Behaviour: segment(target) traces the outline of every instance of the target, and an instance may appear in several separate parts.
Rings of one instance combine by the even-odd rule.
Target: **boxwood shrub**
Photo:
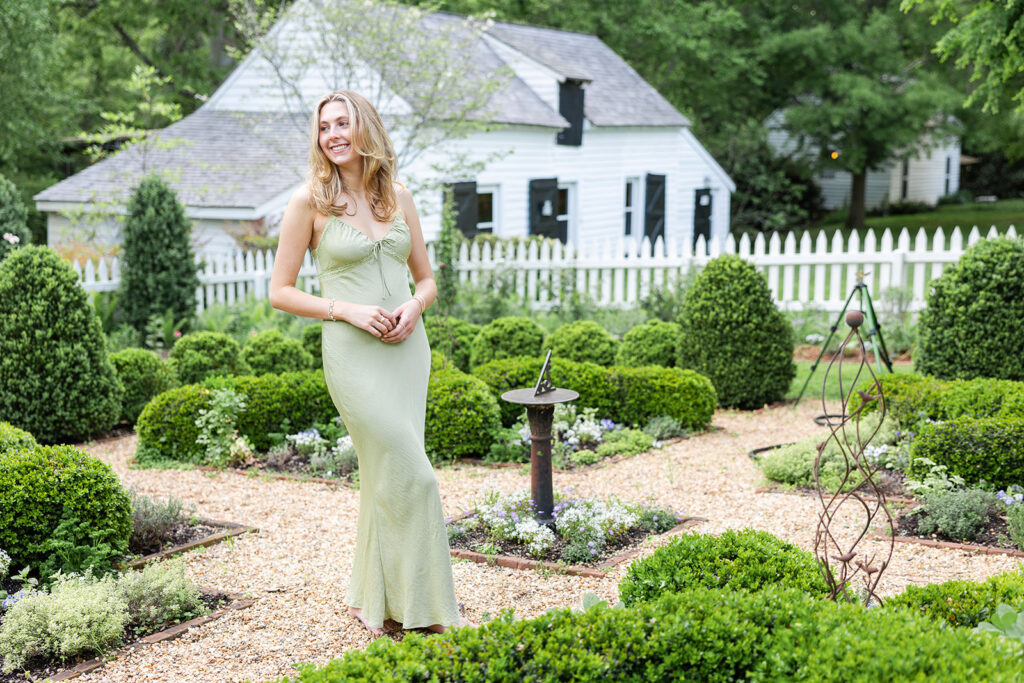
[[[968,249],[956,264],[931,281],[927,305],[918,318],[919,341],[914,356],[916,371],[943,379],[988,377],[1024,381],[1024,336],[1020,333],[1024,320],[1024,245],[1017,239],[999,238],[982,240]]]
[[[913,439],[910,450],[910,464],[907,471],[908,477],[920,479],[927,475],[929,468],[919,460],[925,458],[948,468],[948,473],[962,476],[967,484],[977,484],[983,480],[993,487],[1000,488],[1024,482],[1024,418],[992,418],[976,419],[961,417],[941,423],[930,425]]]
[[[177,377],[182,384],[192,384],[200,382],[210,376],[247,374],[248,369],[241,357],[241,349],[237,341],[225,333],[202,331],[185,335],[176,342],[169,354]]]
[[[651,320],[641,325],[635,326],[624,335],[616,357],[616,364],[627,366],[639,366],[656,365],[668,367],[674,367],[676,363],[676,351],[681,333],[681,329],[677,323],[658,320]]]
[[[121,418],[131,423],[135,422],[145,405],[155,396],[175,386],[176,379],[170,366],[152,351],[138,348],[130,348],[110,354],[109,358],[117,376],[125,390]]]
[[[993,576],[983,582],[956,580],[922,586],[908,586],[904,592],[885,601],[884,606],[888,609],[907,609],[944,622],[952,626],[973,628],[990,617],[1000,603],[1005,603],[1018,610],[1024,609],[1024,570],[1018,570]]]
[[[603,366],[611,366],[615,361],[619,344],[615,338],[596,322],[588,320],[578,320],[559,327],[545,340],[544,347],[552,349],[552,356],[580,362],[590,362]]]
[[[430,314],[423,318],[426,333],[432,349],[438,351],[451,358],[457,368],[468,373],[470,369],[470,355],[472,342],[481,330],[481,326],[470,323],[462,319],[434,314]]]
[[[685,590],[727,588],[735,590],[760,590],[768,586],[784,586],[801,590],[817,596],[825,595],[827,589],[814,556],[803,550],[766,532],[749,529],[740,531],[728,530],[720,536],[693,534],[682,535],[645,558],[632,563],[619,586],[619,596],[627,606],[656,600],[664,593],[680,592]]]
[[[425,449],[433,462],[469,456],[482,456],[487,453],[501,424],[500,412],[496,400],[482,380],[452,367],[432,373],[428,387],[426,412]]]
[[[532,319],[521,317],[502,317],[494,320],[483,327],[473,340],[470,347],[470,367],[474,368],[490,361],[521,356],[540,356],[543,337],[543,330]]]
[[[10,450],[21,448],[31,448],[37,445],[33,436],[28,432],[18,428],[6,422],[0,421],[0,453]]]
[[[716,391],[708,378],[691,370],[653,366],[640,367],[613,367],[609,375],[619,391],[619,410],[613,420],[634,425],[644,425],[651,417],[668,416],[679,420],[683,427],[692,430],[702,430],[710,425],[717,403]]]
[[[49,559],[51,553],[42,547],[63,521],[76,522],[67,539],[78,546],[90,546],[100,543],[108,543],[114,552],[127,553],[132,526],[129,496],[110,467],[93,456],[70,446],[37,446],[7,451],[0,459],[0,546],[11,556],[11,566],[20,568],[27,565],[36,568]]]
[[[733,254],[711,260],[686,290],[678,322],[681,328],[677,358],[678,367],[692,369],[709,378],[715,388],[719,402],[724,407],[755,409],[783,398],[795,374],[792,327],[776,306],[765,279],[752,264]]]
[[[303,347],[310,355],[312,359],[312,369],[322,368],[322,323],[318,321],[303,327],[301,335],[301,342]]]
[[[981,378],[970,380],[957,380],[945,381],[919,375],[883,374],[879,378],[888,411],[903,425],[910,425],[925,419],[944,420],[960,417],[1024,417],[1024,382]],[[865,413],[877,410],[877,401],[865,407]],[[872,383],[868,380],[857,387],[867,392]],[[859,395],[855,395],[853,408],[860,404]]]
[[[257,375],[272,373],[294,372],[310,369],[313,364],[313,357],[303,347],[301,342],[285,337],[278,329],[268,329],[251,336],[245,341],[240,354],[241,362],[248,367],[252,374]]]
[[[453,629],[442,636],[407,635],[399,644],[384,638],[320,667],[304,664],[294,680],[309,683],[372,680],[382,683],[415,680],[487,681],[496,683],[528,681],[615,681],[690,680],[694,681],[859,680],[977,680],[1014,681],[1024,674],[1018,644],[963,629],[937,629],[933,621],[903,611],[872,610],[815,599],[793,589],[769,587],[763,591],[697,590],[674,594],[627,609],[595,607],[585,611],[553,610],[532,619],[516,620],[510,611],[475,629]]]

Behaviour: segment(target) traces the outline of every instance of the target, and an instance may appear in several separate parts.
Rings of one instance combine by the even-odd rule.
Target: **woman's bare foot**
[[[375,627],[371,626],[363,617],[361,609],[352,607],[348,607],[348,612],[351,616],[357,619],[363,626],[367,630],[375,637],[384,635],[385,631],[383,628]]]

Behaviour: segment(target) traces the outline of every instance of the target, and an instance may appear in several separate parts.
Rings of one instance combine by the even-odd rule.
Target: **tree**
[[[930,10],[932,23],[948,20],[952,25],[937,42],[935,51],[944,60],[952,58],[957,67],[972,70],[971,81],[977,84],[966,100],[967,106],[980,102],[983,111],[997,113],[1004,104],[1004,98],[1011,97],[1018,110],[1024,110],[1024,0],[903,0],[902,7],[907,12],[919,6]]]
[[[393,0],[299,0],[289,6],[262,0],[231,0],[236,29],[254,54],[266,61],[274,75],[272,87],[289,113],[307,115],[312,102],[308,79],[320,78],[322,93],[345,88],[359,91],[381,112],[406,111],[389,122],[389,131],[395,143],[399,166],[406,166],[425,152],[487,127],[492,118],[491,97],[510,75],[504,70],[494,74],[476,66],[481,21],[440,16],[421,9],[406,7]],[[451,160],[448,174],[475,164],[466,156]]]
[[[198,286],[197,268],[190,244],[191,225],[173,191],[162,181],[154,176],[143,180],[136,189],[128,205],[128,215],[123,232],[123,244],[124,250],[120,292],[117,303],[124,320],[141,333],[153,316],[163,316],[169,311],[175,321],[190,319],[195,311],[195,292]]]

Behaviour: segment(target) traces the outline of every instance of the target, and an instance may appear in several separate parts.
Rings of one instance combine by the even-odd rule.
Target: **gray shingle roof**
[[[690,122],[614,52],[596,37],[592,35],[546,28],[505,23],[495,23],[488,34],[543,64],[565,77],[591,81],[586,86],[584,100],[584,114],[595,126],[687,126]]]
[[[153,136],[166,144],[152,144],[148,141],[96,163],[36,195],[36,201],[75,202],[103,201],[124,204],[139,180],[154,169],[161,169],[162,175],[177,192],[182,203],[195,207],[255,208],[301,181],[306,167],[307,140],[305,116],[294,123],[285,115],[274,113],[260,114],[206,110],[201,109]]]

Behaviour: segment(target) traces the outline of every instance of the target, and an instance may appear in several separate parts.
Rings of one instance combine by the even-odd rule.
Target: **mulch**
[[[171,547],[184,545],[223,531],[222,528],[201,523],[191,524],[187,521],[182,521],[172,528],[160,542],[143,545],[134,545],[130,547],[132,553],[140,555],[149,555]]]
[[[991,516],[987,525],[978,537],[972,540],[957,539],[937,534],[921,534],[918,530],[920,516],[904,513],[895,520],[897,528],[896,532],[899,537],[967,544],[989,548],[1018,551],[1018,547],[1009,540],[1008,525],[1005,517],[998,515]]]

